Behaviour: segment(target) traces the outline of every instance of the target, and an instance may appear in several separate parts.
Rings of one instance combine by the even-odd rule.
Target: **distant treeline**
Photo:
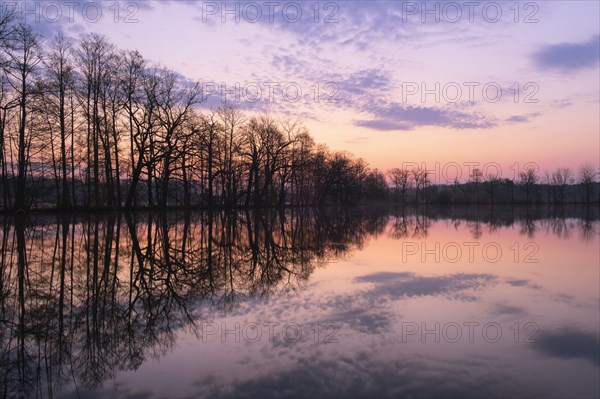
[[[554,203],[597,202],[599,193],[595,169],[584,165],[577,175],[567,169],[560,169],[544,180],[532,170],[524,172],[517,182],[474,173],[468,182],[448,186],[432,185],[426,171],[394,169],[384,173],[345,152],[336,152],[316,143],[299,120],[279,120],[269,116],[251,116],[227,105],[204,114],[198,111],[198,105],[204,100],[200,84],[191,84],[174,71],[150,65],[137,51],[121,51],[101,36],[89,33],[76,42],[60,34],[44,43],[29,25],[20,24],[9,12],[0,17],[0,210],[43,209],[71,210],[217,207],[296,206],[363,203],[373,201],[408,203],[524,203],[549,202]]]
[[[392,198],[395,202],[406,203],[469,204],[553,204],[557,205],[572,204],[591,204],[600,202],[600,185],[596,180],[597,174],[589,164],[583,164],[576,173],[568,168],[559,168],[552,173],[546,172],[540,174],[533,168],[527,169],[519,174],[518,179],[499,178],[495,175],[484,176],[480,169],[474,168],[467,182],[461,183],[457,181],[452,184],[443,184],[433,185],[429,180],[426,171],[395,168],[387,172],[391,185],[387,198]]]

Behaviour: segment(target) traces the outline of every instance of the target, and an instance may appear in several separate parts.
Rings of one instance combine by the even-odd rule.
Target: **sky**
[[[250,112],[269,113],[277,117],[300,117],[317,140],[335,150],[348,151],[379,169],[416,165],[427,167],[434,181],[443,182],[466,177],[474,166],[511,179],[526,167],[535,167],[541,173],[565,166],[576,170],[584,162],[600,168],[600,2],[594,1],[280,1],[114,1],[100,2],[78,1],[2,2],[3,7],[14,5],[25,11],[21,16],[47,38],[60,30],[75,39],[88,32],[101,33],[121,49],[136,49],[153,62],[181,73],[188,80],[201,82],[206,100],[201,106],[207,110],[224,100]]]

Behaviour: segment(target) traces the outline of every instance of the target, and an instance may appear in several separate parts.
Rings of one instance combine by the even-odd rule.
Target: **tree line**
[[[486,180],[458,184],[455,191],[431,185],[425,171],[390,170],[386,173],[369,167],[366,162],[346,152],[333,151],[315,141],[300,120],[251,115],[226,105],[207,112],[200,112],[199,108],[204,99],[200,83],[191,83],[174,71],[153,65],[137,51],[119,49],[102,36],[91,32],[74,41],[60,33],[46,42],[29,26],[18,22],[13,14],[0,15],[0,210],[54,209],[58,210],[131,209],[154,209],[206,207],[297,206],[356,203],[377,200],[421,203],[472,200],[472,196],[464,194],[472,185],[490,191],[491,203],[507,200],[497,192],[526,191],[527,202],[533,201],[539,181],[519,183],[517,190],[509,182]],[[586,202],[598,201],[593,193],[595,173],[580,179],[586,193]],[[564,183],[556,183],[562,202],[567,201]]]
[[[387,173],[391,185],[387,198],[394,202],[405,204],[426,204],[430,203],[443,204],[549,204],[557,205],[574,204],[590,204],[600,202],[600,185],[597,181],[598,174],[590,164],[584,163],[575,173],[571,168],[559,167],[553,172],[545,171],[541,174],[533,167],[520,171],[516,179],[502,178],[496,174],[485,175],[480,168],[473,168],[466,182],[460,182],[456,180],[451,184],[432,184],[428,171],[421,168],[391,168]]]
[[[59,33],[45,44],[30,26],[14,23],[6,15],[1,23],[0,145],[1,205],[3,210],[35,209],[133,209],[137,208],[270,206],[319,204],[327,202],[354,202],[364,198],[364,181],[374,176],[365,162],[343,152],[334,152],[316,143],[299,120],[289,119],[280,120],[267,115],[250,116],[228,105],[202,114],[198,109],[203,100],[200,83],[191,84],[174,71],[151,65],[139,52],[119,50],[102,36],[92,33],[75,42]]]

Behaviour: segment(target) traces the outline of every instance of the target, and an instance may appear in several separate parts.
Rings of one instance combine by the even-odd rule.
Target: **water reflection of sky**
[[[215,312],[210,321],[234,331],[236,322],[242,327],[254,323],[294,323],[304,330],[297,343],[285,338],[277,328],[271,340],[266,336],[267,328],[262,324],[262,338],[255,343],[248,342],[249,330],[235,343],[235,335],[203,334],[202,323],[196,332],[179,331],[173,351],[158,359],[144,362],[137,371],[120,373],[96,394],[103,395],[114,390],[122,394],[142,397],[224,396],[339,397],[597,397],[599,393],[599,241],[597,231],[585,241],[574,232],[566,237],[538,221],[534,240],[516,226],[491,229],[487,225],[475,226],[469,222],[435,221],[428,227],[426,237],[395,237],[393,219],[382,234],[370,238],[361,250],[315,271],[302,289],[264,299],[247,299],[226,314]],[[487,261],[477,250],[471,260],[466,254],[452,263],[442,258],[436,263],[434,250],[422,261],[421,254],[412,255],[402,263],[402,242],[425,243],[431,251],[438,242],[442,248],[449,243],[496,243],[503,253],[497,262]],[[335,343],[315,342],[315,326],[336,326]],[[530,263],[524,261],[524,246],[534,242],[537,250]],[[424,329],[434,330],[437,322],[440,326],[439,343],[434,332],[422,335]],[[473,228],[484,230],[474,239]],[[576,225],[578,220],[566,220],[567,225]],[[462,337],[456,340],[458,325],[461,330]],[[515,242],[522,252],[515,256]],[[481,332],[488,325],[486,338]]]
[[[518,218],[502,222],[494,218],[401,216],[386,212],[362,213],[354,214],[288,215],[282,223],[281,216],[236,215],[233,226],[225,215],[183,218],[161,215],[133,220],[106,217],[58,225],[50,219],[35,222],[24,229],[28,263],[23,269],[16,268],[15,240],[22,225],[4,225],[0,242],[3,256],[0,337],[3,343],[0,359],[4,367],[1,381],[7,391],[66,397],[272,397],[595,397],[599,396],[600,306],[599,268],[600,224],[596,218]],[[25,301],[18,299],[22,281]]]

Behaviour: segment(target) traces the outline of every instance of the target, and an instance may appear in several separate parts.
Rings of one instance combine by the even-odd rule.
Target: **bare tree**
[[[582,184],[585,190],[586,199],[586,203],[589,205],[591,203],[591,199],[593,192],[594,183],[597,175],[595,172],[593,167],[588,163],[586,163],[580,167],[579,172],[579,183]]]
[[[83,76],[83,86],[80,95],[80,99],[83,106],[87,130],[86,174],[87,196],[87,205],[96,207],[102,204],[100,189],[101,178],[100,173],[101,162],[104,163],[104,184],[111,188],[112,178],[110,167],[111,159],[111,150],[109,133],[102,121],[103,116],[101,107],[103,91],[109,76],[113,71],[113,58],[115,54],[115,48],[103,36],[93,33],[84,36],[75,52],[75,58],[80,72]],[[112,203],[113,198],[103,198]],[[101,160],[101,149],[105,158]],[[94,193],[93,198],[91,192],[92,185]]]
[[[156,96],[156,115],[160,128],[158,136],[160,148],[161,172],[159,206],[165,208],[167,204],[170,177],[173,171],[173,166],[177,164],[182,152],[179,152],[182,135],[181,129],[192,114],[192,107],[201,101],[200,85],[196,83],[193,87],[187,88],[179,81],[175,72],[163,69],[160,73],[160,78]]]
[[[410,181],[411,175],[409,171],[405,169],[395,168],[388,171],[388,176],[390,177],[392,184],[396,191],[400,193],[402,202],[404,204],[406,200],[406,191],[410,188],[411,180]]]
[[[568,168],[558,168],[552,175],[552,182],[554,186],[558,189],[558,202],[564,205],[565,199],[565,195],[566,185],[574,182],[572,170]]]
[[[419,193],[425,193],[424,195],[426,196],[426,192],[429,182],[430,184],[427,171],[421,168],[417,168],[412,171],[413,177],[415,184],[415,193],[416,197],[415,200],[418,204],[421,199],[419,197]],[[424,200],[427,201],[427,196]]]
[[[19,24],[8,37],[5,52],[7,56],[7,64],[6,69],[12,89],[17,93],[19,113],[17,154],[17,164],[18,172],[14,208],[19,209],[26,209],[26,178],[28,163],[27,153],[28,139],[26,133],[28,118],[28,105],[29,95],[34,91],[34,84],[33,79],[38,65],[42,60],[40,45],[40,37],[27,25]]]
[[[8,178],[7,161],[6,157],[8,141],[7,126],[9,122],[9,110],[17,106],[19,102],[15,100],[10,89],[10,83],[8,79],[7,72],[9,65],[6,56],[7,51],[9,51],[9,38],[14,28],[13,22],[15,15],[14,11],[12,12],[5,11],[0,14],[0,170],[0,177],[2,181],[2,189],[3,209],[9,208],[10,194],[10,187]]]
[[[308,131],[305,129],[296,135],[296,139],[292,147],[291,157],[292,171],[291,185],[290,189],[291,203],[297,205],[306,205],[310,204],[315,185],[311,177],[311,168],[314,158],[313,158],[315,143]]]
[[[223,153],[225,163],[223,172],[226,203],[230,205],[235,205],[237,201],[237,189],[240,183],[236,180],[237,175],[235,161],[235,154],[239,153],[241,144],[237,138],[241,136],[241,129],[245,121],[245,117],[241,111],[231,106],[224,106],[217,110],[225,136]]]
[[[472,171],[471,175],[469,177],[469,181],[474,185],[475,189],[475,202],[478,203],[480,202],[479,191],[480,186],[484,179],[483,172],[478,168],[474,168]]]
[[[74,68],[70,57],[70,53],[72,46],[71,42],[62,33],[58,33],[54,38],[51,44],[50,50],[45,63],[45,68],[49,75],[51,95],[55,96],[58,101],[58,119],[60,134],[60,155],[62,186],[61,196],[58,200],[58,204],[62,209],[66,209],[70,208],[70,202],[71,194],[69,189],[67,151],[67,120],[66,111],[67,91],[72,89],[74,82]]]
[[[287,200],[286,195],[288,193],[293,194],[293,186],[295,169],[299,166],[296,157],[296,144],[304,140],[307,130],[300,119],[288,119],[283,120],[280,124],[280,128],[284,137],[285,146],[282,150],[281,159],[277,172],[277,178],[279,186],[278,201],[279,206],[285,205]],[[293,203],[293,198],[289,198],[289,204]]]
[[[490,174],[486,177],[485,186],[485,187],[489,194],[491,203],[493,206],[495,203],[496,197],[496,193],[499,185],[501,184],[501,180],[499,176],[494,174]]]
[[[526,193],[526,203],[529,204],[530,202],[530,197],[533,190],[538,181],[537,171],[533,168],[528,168],[527,170],[519,174],[519,183],[525,187]]]
[[[206,200],[207,207],[214,207],[215,185],[216,178],[221,174],[222,170],[219,161],[219,142],[222,136],[223,128],[219,120],[216,112],[211,112],[201,118],[201,128],[198,133],[199,145],[205,151],[201,151],[200,155],[203,160],[203,166],[202,171],[206,177],[206,185],[207,189]]]
[[[156,116],[156,93],[159,83],[159,78],[156,71],[148,72],[143,71],[144,61],[137,54],[130,57],[126,63],[128,71],[128,79],[126,107],[130,126],[130,138],[132,170],[131,175],[131,180],[125,204],[126,210],[135,207],[136,190],[144,169],[146,167],[147,181],[147,190],[148,194],[147,205],[152,207],[152,180],[154,159],[153,140],[154,133],[158,128],[158,122]]]
[[[129,51],[121,56],[122,61],[121,76],[121,85],[125,99],[124,105],[126,110],[129,133],[130,171],[129,176],[131,180],[129,189],[125,205],[126,209],[136,205],[136,197],[135,192],[143,166],[143,160],[147,135],[143,135],[141,144],[138,140],[141,134],[138,114],[144,112],[144,108],[141,103],[143,98],[143,89],[145,61],[139,52],[135,51]]]

